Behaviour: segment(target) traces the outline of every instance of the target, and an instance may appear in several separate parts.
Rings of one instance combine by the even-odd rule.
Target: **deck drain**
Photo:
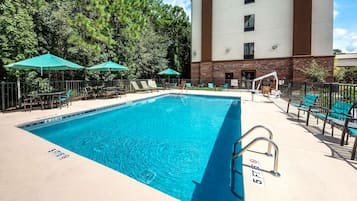
[[[69,157],[69,154],[66,154],[63,152],[54,148],[54,149],[49,150],[48,153],[49,153],[55,157],[60,160],[62,160]]]

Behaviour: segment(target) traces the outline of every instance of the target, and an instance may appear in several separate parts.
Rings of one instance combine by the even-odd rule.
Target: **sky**
[[[344,52],[353,52],[357,53],[357,0],[334,0],[334,27],[333,48],[342,50]],[[191,19],[191,0],[163,0],[163,2],[168,4],[182,6]]]
[[[344,52],[357,52],[357,0],[335,0],[334,3],[334,41],[333,45],[335,49],[340,49]]]

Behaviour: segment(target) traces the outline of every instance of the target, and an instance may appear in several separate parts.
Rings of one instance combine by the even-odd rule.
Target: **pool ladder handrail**
[[[274,168],[271,172],[273,175],[279,177],[280,175],[278,172],[279,149],[279,148],[273,140],[273,134],[271,130],[262,125],[256,125],[250,129],[238,139],[234,142],[232,155],[231,162],[232,178],[233,178],[234,171],[235,165],[235,159],[242,155],[249,147],[253,146],[256,142],[261,141],[267,141],[268,143],[268,150],[265,154],[268,156],[272,156],[271,151],[271,147],[273,146],[275,151],[274,152]],[[265,137],[258,137],[254,139],[237,153],[236,152],[236,148],[238,143],[239,143],[247,136],[253,131],[258,128],[261,128],[267,131],[269,135],[269,139]],[[231,178],[231,182],[233,182],[233,181]]]
[[[273,138],[273,134],[271,130],[262,125],[257,125],[253,127],[243,134],[240,138],[235,141],[233,147],[233,151],[232,155],[236,154],[236,147],[238,143],[239,143],[247,136],[255,130],[259,128],[261,128],[267,131],[269,135],[269,138],[272,142]],[[268,146],[268,150],[266,154],[268,156],[272,156],[271,151],[271,145],[269,142]]]

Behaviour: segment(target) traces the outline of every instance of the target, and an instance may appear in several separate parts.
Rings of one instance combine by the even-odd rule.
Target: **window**
[[[225,79],[233,79],[233,73],[225,73]]]
[[[254,31],[254,27],[255,15],[254,14],[250,15],[244,16],[244,31],[246,32],[250,31]]]
[[[244,0],[245,4],[254,3],[256,1],[254,0]]]
[[[254,43],[244,43],[244,59],[254,59]]]

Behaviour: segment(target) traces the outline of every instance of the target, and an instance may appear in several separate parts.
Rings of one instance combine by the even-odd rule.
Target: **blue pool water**
[[[119,106],[106,111],[89,113],[81,116],[52,123],[25,127],[25,129],[47,140],[118,171],[181,200],[208,201],[218,201],[243,200],[243,184],[241,174],[241,162],[239,161],[237,167],[238,176],[234,179],[239,189],[233,194],[230,190],[230,162],[232,143],[241,135],[241,121],[240,100],[236,98],[225,98],[202,96],[195,96],[171,94]]]

